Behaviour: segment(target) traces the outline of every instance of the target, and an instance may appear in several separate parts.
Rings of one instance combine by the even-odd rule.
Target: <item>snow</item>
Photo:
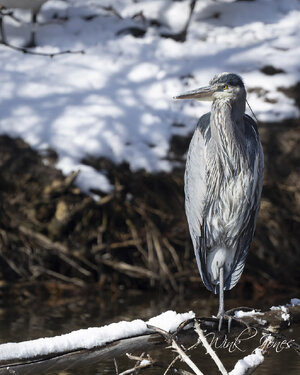
[[[197,118],[209,109],[209,103],[196,104],[189,101],[173,102],[172,97],[183,91],[206,85],[213,75],[222,71],[231,71],[242,74],[249,92],[248,100],[259,120],[269,122],[300,116],[293,99],[287,97],[282,90],[296,84],[299,80],[299,35],[300,3],[296,0],[258,0],[254,2],[242,2],[205,0],[197,2],[188,33],[186,42],[181,43],[169,38],[162,38],[160,34],[180,31],[188,19],[190,1],[152,0],[133,1],[111,0],[96,1],[92,0],[49,0],[42,6],[37,27],[37,52],[57,52],[65,50],[84,50],[85,54],[66,54],[51,58],[24,54],[0,45],[1,70],[0,75],[1,88],[0,95],[1,114],[0,123],[0,133],[22,138],[40,152],[48,148],[54,148],[59,155],[58,167],[66,174],[76,170],[82,171],[76,183],[85,191],[94,188],[104,191],[112,189],[104,171],[98,171],[84,164],[83,159],[90,157],[106,157],[116,163],[128,162],[132,170],[170,171],[174,165],[167,158],[171,137],[176,134],[186,136],[193,130]],[[6,17],[5,23],[6,34],[11,44],[22,46],[28,40],[31,27],[27,11],[17,10],[15,15],[25,21],[21,23]],[[137,38],[125,32],[128,27],[137,27],[146,31],[143,37]],[[273,76],[264,74],[261,70],[267,64],[284,71]],[[175,123],[186,124],[182,127],[172,126]]]
[[[234,368],[229,374],[230,375],[245,375],[252,372],[248,372],[248,370],[253,369],[253,370],[257,367],[264,361],[264,357],[262,353],[262,350],[258,348],[257,347],[253,353],[245,357],[237,362]]]
[[[300,304],[300,299],[296,298],[292,298],[291,301],[291,305],[294,306],[299,306]]]
[[[145,367],[150,365],[153,363],[151,361],[144,359],[140,362],[139,366],[140,365],[141,366],[145,366]]]
[[[173,311],[168,311],[152,318],[146,322],[140,319],[129,322],[123,321],[100,327],[92,327],[87,329],[83,329],[59,336],[42,338],[34,340],[16,343],[8,343],[0,345],[0,360],[21,359],[51,354],[71,351],[81,349],[91,349],[95,347],[100,347],[108,343],[125,338],[146,334],[148,331],[147,324],[153,325],[163,329],[168,332],[172,332],[176,330],[179,324],[186,320],[194,317],[195,315],[192,311],[180,314]]]
[[[290,314],[288,312],[288,308],[287,310],[288,305],[285,306],[281,305],[279,306],[273,306],[269,309],[272,310],[280,310],[282,311],[282,315],[281,316],[284,321],[288,321],[290,318]]]
[[[284,321],[288,321],[290,318],[290,313],[289,315],[287,307],[283,306],[282,305],[281,309],[283,312],[281,316]]]
[[[158,316],[151,318],[148,322],[148,324],[162,329],[168,332],[175,331],[175,330],[182,322],[195,317],[194,313],[190,311],[191,312],[181,314],[177,314],[176,312],[170,310]]]
[[[239,310],[240,311],[235,311],[234,316],[236,318],[241,318],[249,316],[263,315],[263,313],[258,312],[253,309],[254,310],[249,311],[245,311]]]
[[[292,298],[290,302],[290,304],[275,306],[273,306],[269,309],[272,310],[280,310],[282,311],[282,315],[281,316],[284,321],[289,321],[290,319],[290,315],[288,309],[288,307],[291,307],[300,305],[300,299],[296,298]]]
[[[281,310],[285,312],[287,311],[287,307],[291,307],[300,305],[300,299],[296,298],[292,298],[290,301],[290,303],[285,305],[272,306],[270,309],[271,310]]]
[[[237,318],[250,317],[250,316],[254,317],[254,318],[259,324],[264,325],[268,322],[267,321],[263,319],[258,318],[257,316],[260,315],[264,315],[264,314],[253,309],[254,310],[249,311],[245,311],[239,310],[234,312],[234,317]]]

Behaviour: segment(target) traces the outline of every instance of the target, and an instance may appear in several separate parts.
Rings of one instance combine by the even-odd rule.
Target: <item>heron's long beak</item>
[[[180,95],[173,97],[173,99],[194,99],[204,101],[208,101],[213,100],[213,97],[212,96],[215,91],[215,88],[212,86],[207,86],[195,90],[189,91]]]

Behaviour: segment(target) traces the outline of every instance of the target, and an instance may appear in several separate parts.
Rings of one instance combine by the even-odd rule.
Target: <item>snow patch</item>
[[[280,310],[282,311],[282,315],[281,316],[284,321],[288,321],[290,318],[290,314],[288,312],[287,305],[285,306],[281,305],[279,306],[273,306],[269,309],[272,310]]]
[[[300,79],[298,66],[300,49],[299,38],[300,3],[295,0],[282,0],[246,2],[202,0],[197,2],[185,42],[181,43],[169,38],[161,38],[162,33],[175,33],[183,29],[189,15],[190,1],[152,0],[144,1],[102,0],[101,4],[93,0],[74,0],[67,2],[60,0],[49,0],[43,6],[38,16],[37,34],[38,52],[58,52],[64,50],[84,50],[86,54],[67,54],[52,58],[23,54],[0,45],[1,70],[0,75],[1,88],[0,95],[1,116],[0,123],[0,133],[22,138],[36,149],[53,148],[59,155],[58,167],[66,174],[79,168],[81,172],[77,182],[84,191],[95,188],[108,192],[112,187],[104,173],[84,166],[82,160],[88,157],[105,157],[116,163],[128,162],[132,170],[144,169],[150,172],[171,170],[174,164],[168,159],[171,136],[178,135],[187,136],[194,128],[198,117],[209,110],[210,105],[203,103],[196,104],[191,101],[173,102],[172,97],[181,92],[207,84],[214,74],[224,71],[232,71],[242,75],[248,90],[248,100],[259,120],[270,122],[300,116],[295,101],[284,94],[281,89],[295,85]],[[8,16],[4,20],[7,37],[12,45],[24,45],[30,36],[29,13],[19,10],[16,15],[25,22],[18,24]],[[271,75],[264,74],[261,69],[268,65],[283,69],[282,73]],[[144,37],[137,38],[125,31],[133,27],[145,30]],[[186,125],[180,128],[172,126],[175,122]],[[112,5],[115,13],[110,10]]]
[[[156,317],[151,318],[148,322],[148,324],[163,329],[168,332],[175,331],[176,329],[182,322],[195,317],[195,314],[191,311],[187,313],[179,314],[178,314],[174,311],[169,311],[165,312],[160,315]]]
[[[108,343],[125,338],[135,336],[146,334],[149,330],[147,324],[153,325],[170,332],[175,331],[180,323],[195,316],[192,311],[180,314],[173,311],[168,311],[152,318],[148,322],[138,319],[130,322],[124,321],[114,323],[101,327],[92,327],[87,329],[83,329],[59,336],[42,338],[34,340],[15,343],[0,344],[0,360],[20,359],[46,355],[82,349],[90,349],[96,347],[100,347]]]
[[[256,348],[253,354],[251,354],[245,357],[237,362],[234,368],[229,374],[230,375],[243,375],[247,374],[249,369],[254,369],[260,365],[264,360],[264,357],[262,353],[262,349]]]
[[[291,301],[291,305],[294,306],[299,306],[300,304],[300,299],[296,298],[292,298]]]
[[[241,318],[249,316],[263,315],[263,313],[261,313],[253,309],[254,310],[249,311],[245,311],[239,310],[240,311],[235,311],[234,316],[236,318]]]

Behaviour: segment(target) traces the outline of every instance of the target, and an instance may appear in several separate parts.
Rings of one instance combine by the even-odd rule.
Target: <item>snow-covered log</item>
[[[193,312],[178,314],[173,311],[168,311],[152,318],[146,322],[140,319],[129,322],[123,321],[100,327],[95,327],[74,331],[70,333],[59,336],[42,338],[34,340],[15,343],[8,343],[0,345],[0,374],[10,374],[12,369],[15,374],[22,374],[45,373],[50,370],[55,371],[68,368],[76,368],[81,365],[112,359],[126,353],[128,351],[133,351],[142,348],[147,348],[158,342],[163,342],[159,335],[153,335],[149,329],[148,324],[163,329],[168,332],[172,332],[176,330],[179,325],[186,320],[195,317]]]
[[[9,343],[0,345],[0,374],[10,374],[13,369],[13,374],[23,374],[44,373],[74,368],[116,358],[120,357],[127,352],[144,351],[149,351],[158,345],[163,345],[165,342],[163,337],[149,328],[149,326],[155,326],[169,333],[174,332],[184,321],[195,318],[193,312],[178,314],[173,311],[168,311],[158,316],[153,318],[146,322],[140,319],[129,322],[113,323],[103,327],[98,327],[75,331],[68,334],[18,343]],[[237,318],[254,326],[265,329],[271,326],[277,330],[283,329],[300,322],[300,309],[299,300],[294,299],[290,305],[274,307],[265,312],[252,311],[246,313],[241,311],[234,314]],[[188,343],[195,341],[196,335],[192,327],[188,326],[176,335],[178,339]],[[200,323],[213,331],[217,331],[217,321],[214,328],[214,320],[210,318],[199,318]]]

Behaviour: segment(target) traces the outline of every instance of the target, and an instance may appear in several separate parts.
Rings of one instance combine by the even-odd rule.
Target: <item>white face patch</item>
[[[213,98],[216,99],[222,99],[229,98],[233,97],[233,93],[232,91],[228,89],[229,90],[223,91],[217,91],[213,94]]]
[[[229,86],[225,84],[227,87],[226,89],[222,89],[222,85],[218,90],[214,92],[212,96],[213,100],[218,99],[218,100],[222,99],[226,99],[230,98],[234,99],[238,97],[241,93],[241,88],[237,86]]]

